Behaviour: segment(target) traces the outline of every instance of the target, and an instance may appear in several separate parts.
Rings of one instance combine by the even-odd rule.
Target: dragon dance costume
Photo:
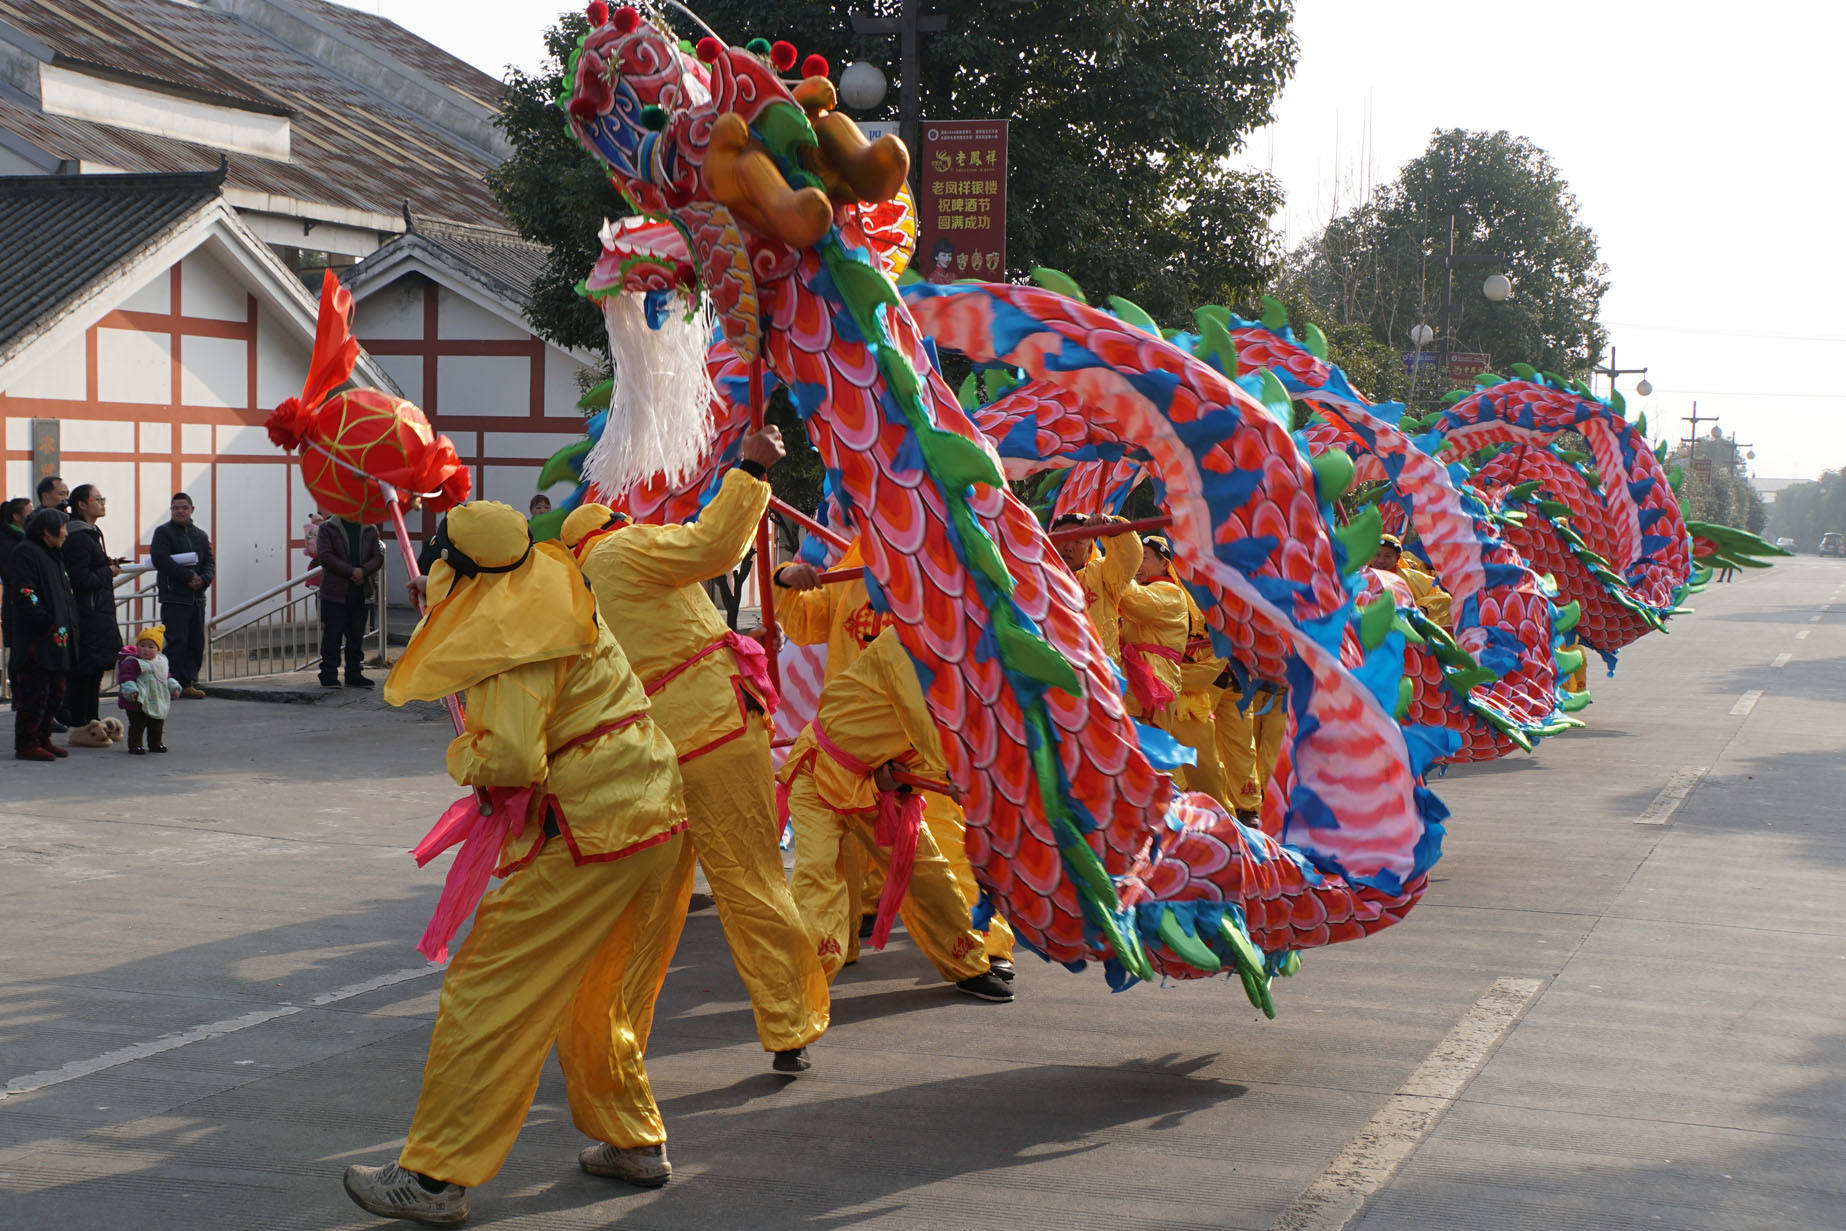
[[[828,1026],[830,1002],[827,985],[786,882],[779,850],[769,720],[774,704],[759,645],[730,631],[701,584],[734,568],[746,552],[771,495],[768,483],[736,467],[695,522],[662,526],[630,524],[602,505],[583,505],[565,521],[563,539],[576,552],[604,619],[613,629],[646,688],[659,724],[676,747],[685,791],[690,840],[683,848],[664,897],[667,918],[635,956],[626,991],[631,1000],[651,1003],[664,978],[686,916],[696,857],[711,887],[737,969],[750,995],[760,1042],[768,1052],[794,1052],[818,1038]],[[652,1017],[641,1022],[643,1047]]]
[[[500,1169],[523,1122],[554,1040],[565,1078],[573,1120],[581,1131],[620,1150],[661,1146],[666,1136],[632,1023],[652,1006],[624,998],[624,976],[635,953],[650,944],[663,916],[660,899],[681,854],[686,819],[673,747],[651,716],[641,684],[606,627],[574,562],[557,544],[531,543],[523,516],[504,504],[474,503],[455,508],[446,521],[446,556],[430,570],[431,607],[384,685],[391,704],[466,693],[466,730],[449,745],[446,767],[457,782],[490,790],[497,808],[525,808],[501,848],[497,873],[506,879],[480,901],[472,930],[447,970],[417,1108],[399,1163],[401,1169],[465,1188],[482,1184]],[[348,1192],[354,1191],[392,1168],[350,1170]]]

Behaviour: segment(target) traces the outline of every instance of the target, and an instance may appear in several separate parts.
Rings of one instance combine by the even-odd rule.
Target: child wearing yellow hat
[[[170,677],[168,662],[164,655],[165,630],[163,625],[154,625],[141,630],[132,646],[124,646],[119,652],[116,667],[120,707],[128,714],[128,750],[131,755],[144,755],[148,751],[164,754],[169,750],[164,742],[164,725],[174,699],[182,687]]]

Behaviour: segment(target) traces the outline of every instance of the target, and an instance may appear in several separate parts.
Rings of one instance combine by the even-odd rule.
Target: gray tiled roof
[[[110,268],[178,226],[219,195],[221,176],[213,172],[202,174],[154,174],[0,177],[0,294],[0,350],[38,320],[75,296]]]
[[[362,49],[341,51],[349,71],[333,68],[324,54],[296,50],[277,34],[229,9],[255,7],[218,0],[210,7],[169,0],[0,0],[0,21],[50,49],[54,62],[81,72],[96,66],[185,92],[289,115],[291,135],[287,161],[232,153],[226,188],[397,216],[405,201],[419,214],[437,218],[498,221],[499,215],[482,176],[498,159],[483,143],[495,140],[489,126],[500,89],[495,80],[384,20],[316,0],[273,0],[261,15],[280,23],[297,15],[335,31]],[[217,149],[86,120],[41,114],[26,96],[0,88],[0,126],[54,156],[137,172],[202,170],[218,164]],[[418,99],[449,113],[475,135],[467,139],[418,113]],[[414,76],[422,85],[387,80]]]
[[[456,260],[470,265],[488,280],[500,286],[510,299],[522,304],[529,299],[533,284],[545,268],[548,252],[543,246],[523,239],[507,230],[434,222],[418,218],[414,222],[415,233]]]

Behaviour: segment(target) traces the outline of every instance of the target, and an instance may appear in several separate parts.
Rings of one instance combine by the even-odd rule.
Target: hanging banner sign
[[[942,284],[966,279],[1001,280],[1005,275],[1006,193],[1008,120],[951,121],[924,120],[920,127],[921,154],[918,177],[921,214],[915,270],[927,281]]]

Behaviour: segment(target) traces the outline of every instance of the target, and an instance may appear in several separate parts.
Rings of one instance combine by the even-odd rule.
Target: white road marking
[[[1786,665],[1792,659],[1792,653],[1785,652],[1778,655],[1770,664],[1772,668],[1780,668]]]
[[[1763,695],[1763,690],[1751,690],[1744,693],[1733,706],[1729,712],[1731,716],[1746,716],[1750,714]]]
[[[1635,823],[1640,824],[1665,825],[1683,804],[1708,771],[1708,766],[1687,766],[1675,773]]]
[[[0,1093],[0,1099],[40,1090],[199,1042],[228,1035],[313,1008],[328,1005],[423,976],[439,973],[444,967],[426,965],[385,974],[316,995],[306,1005],[279,1005],[166,1035],[160,1038],[111,1051],[87,1060],[72,1061],[56,1069],[35,1072],[8,1080]]]
[[[1539,979],[1498,978],[1398,1090],[1272,1225],[1271,1231],[1341,1231],[1359,1215],[1368,1199],[1394,1175],[1457,1099],[1544,985]]]
[[[1810,617],[1809,623],[1819,623],[1822,618],[1819,614]]]
[[[1802,629],[1795,634],[1796,640],[1806,640],[1810,635],[1812,630],[1808,629]]]

